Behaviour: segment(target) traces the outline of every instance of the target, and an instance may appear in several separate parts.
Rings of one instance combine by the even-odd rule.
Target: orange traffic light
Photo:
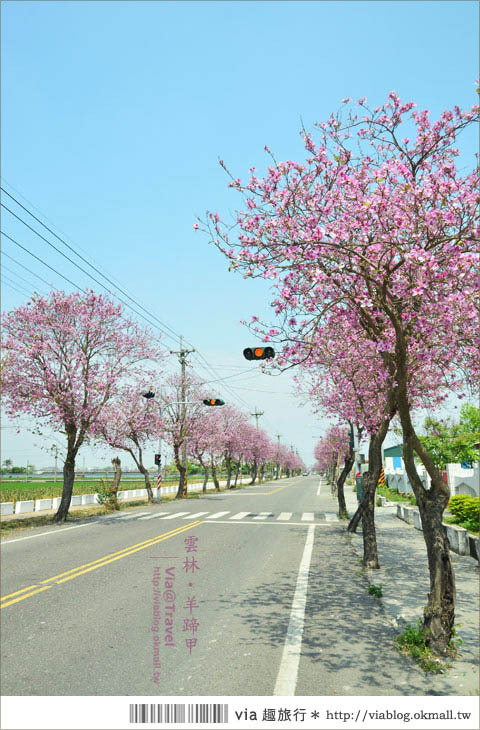
[[[225,404],[223,400],[210,398],[211,399],[205,399],[204,398],[203,403],[208,406],[222,406]]]
[[[246,359],[250,360],[271,359],[275,357],[275,352],[272,347],[268,346],[269,347],[260,347],[248,348],[244,349],[243,354]]]

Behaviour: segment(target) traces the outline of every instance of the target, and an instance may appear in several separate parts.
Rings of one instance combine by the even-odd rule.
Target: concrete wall
[[[470,556],[478,560],[479,558],[479,539],[469,535],[467,530],[456,525],[448,525],[443,522],[446,531],[451,550],[458,554]],[[417,530],[423,531],[419,512],[417,508],[403,504],[397,504],[397,517],[410,524]]]
[[[447,464],[446,467],[448,483],[452,495],[463,494],[467,494],[471,496],[479,496],[480,489],[480,482],[479,465],[477,462],[472,469],[463,469],[460,464]]]

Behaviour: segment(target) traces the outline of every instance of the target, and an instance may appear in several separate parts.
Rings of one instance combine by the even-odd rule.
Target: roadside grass
[[[60,497],[62,493],[62,480],[60,479],[55,482],[53,480],[31,481],[23,481],[7,482],[3,476],[1,483],[0,494],[1,502],[6,502],[55,497]],[[89,480],[75,480],[73,487],[73,495],[77,496],[97,492],[97,487],[101,478]],[[145,488],[145,482],[142,478],[141,480],[124,481],[120,483],[119,489],[141,489]],[[171,486],[179,482],[177,478],[172,480],[162,480],[165,486]],[[203,483],[203,479],[192,479],[187,480],[189,484]],[[156,488],[155,487],[152,479],[152,489]]]
[[[479,524],[471,521],[462,521],[457,517],[447,512],[445,512],[443,519],[443,523],[449,524],[456,525],[465,529],[474,537],[479,537]]]
[[[423,624],[422,620],[418,619],[416,623],[407,625],[404,630],[395,639],[396,648],[403,654],[409,656],[415,660],[426,673],[442,673],[451,666],[449,662],[436,656],[427,645],[428,633]],[[454,658],[457,656],[459,647],[464,641],[459,637],[455,628],[453,629],[453,637],[450,643],[448,654],[449,658]]]
[[[25,481],[16,480],[9,483],[3,475],[0,486],[0,502],[13,502],[34,499],[60,497],[62,493],[62,481],[60,477],[55,483],[53,480]],[[98,492],[99,479],[92,480],[75,480],[72,494],[76,496]],[[146,483],[142,480],[124,481],[120,483],[119,490],[130,489],[144,489]],[[166,486],[173,486],[178,484],[178,479],[164,479],[162,483]],[[188,478],[188,485],[203,483],[203,478]],[[237,489],[246,487],[246,484],[237,484]],[[154,478],[152,478],[152,489],[155,490]],[[221,481],[227,477],[220,476]]]
[[[396,490],[392,489],[387,486],[378,486],[377,489],[377,493],[385,497],[390,501],[397,502],[408,502],[415,507],[416,501],[414,495],[401,494]]]

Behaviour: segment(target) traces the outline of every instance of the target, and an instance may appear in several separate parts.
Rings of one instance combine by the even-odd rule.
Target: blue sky
[[[336,110],[343,96],[366,97],[374,105],[381,103],[392,89],[436,115],[449,105],[472,106],[478,67],[478,3],[472,0],[448,2],[352,2],[2,2],[2,185],[23,202],[28,201],[85,255],[157,316],[192,342],[223,377],[249,368],[240,351],[252,338],[237,323],[253,314],[269,316],[267,283],[249,280],[228,273],[225,260],[191,225],[208,207],[228,216],[238,202],[217,159],[222,158],[237,177],[245,177],[253,164],[261,171],[267,162],[263,147],[267,143],[279,159],[301,157],[300,120],[309,128]],[[290,396],[290,377],[269,378],[247,374],[226,380],[241,400],[266,412],[261,424],[272,434],[279,432],[286,444],[295,444],[309,464],[316,435],[323,425]],[[1,228],[81,286],[93,283],[4,212]],[[34,288],[49,289],[5,257],[2,311],[20,305]],[[3,458],[30,459],[38,466],[52,461],[37,448],[40,438],[5,428]],[[3,250],[59,288],[67,284],[4,239]],[[464,164],[471,167],[477,143],[473,132],[462,142]],[[100,460],[86,449],[86,462]],[[33,283],[20,283],[19,275]]]

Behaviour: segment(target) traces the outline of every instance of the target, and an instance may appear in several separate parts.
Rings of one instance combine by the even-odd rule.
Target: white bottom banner
[[[477,730],[479,726],[478,698],[470,696],[448,696],[310,697],[168,697],[73,697],[61,696],[53,697],[2,697],[2,730],[130,730],[134,728],[172,727],[179,730],[197,728],[248,728],[252,730],[278,729],[295,730],[317,730],[360,727],[366,730],[403,729],[459,730],[463,728]]]

